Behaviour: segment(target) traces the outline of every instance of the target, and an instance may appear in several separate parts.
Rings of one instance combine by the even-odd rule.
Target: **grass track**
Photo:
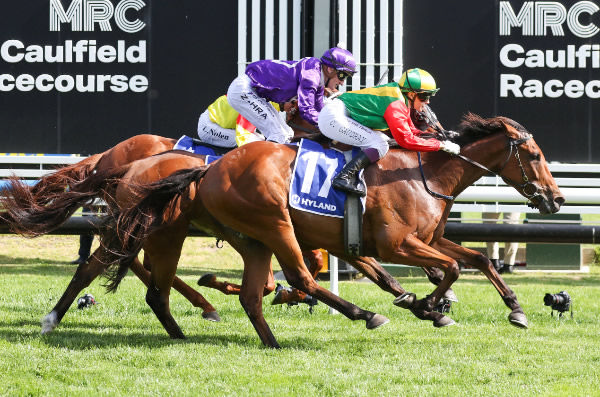
[[[519,330],[507,322],[508,311],[489,282],[481,275],[462,275],[454,287],[461,301],[450,316],[459,324],[439,330],[391,304],[392,297],[369,283],[341,282],[340,295],[358,305],[389,317],[391,322],[378,330],[367,331],[363,322],[352,322],[340,315],[331,317],[322,303],[311,316],[305,307],[272,307],[268,296],[264,305],[265,316],[283,349],[276,352],[263,347],[236,298],[202,290],[224,320],[214,324],[201,319],[200,312],[175,292],[172,296],[172,311],[188,338],[184,341],[171,341],[144,301],[145,288],[134,276],[127,276],[116,294],[105,295],[99,279],[86,290],[95,296],[100,304],[87,310],[70,309],[57,329],[49,335],[40,336],[40,319],[52,308],[73,274],[74,267],[64,263],[76,257],[77,237],[48,236],[33,240],[0,235],[0,395],[262,395],[336,396],[377,395],[495,395],[600,396],[600,272],[595,265],[589,275],[519,274],[506,276],[530,320],[530,330]],[[229,248],[215,249],[212,240],[194,238],[186,242],[179,275],[192,286],[200,274],[210,271],[237,282],[242,277],[238,258]],[[545,292],[556,293],[565,288],[574,299],[574,319],[557,320],[542,303]],[[401,278],[400,283],[420,296],[432,291],[425,278]]]

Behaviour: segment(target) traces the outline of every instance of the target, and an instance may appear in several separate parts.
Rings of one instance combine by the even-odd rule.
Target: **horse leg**
[[[100,247],[83,263],[79,265],[72,279],[61,297],[50,313],[45,316],[42,320],[42,328],[41,333],[46,334],[52,331],[59,323],[77,296],[82,290],[90,285],[92,281],[105,271],[107,265],[98,259],[102,248]]]
[[[230,283],[226,281],[217,281],[216,275],[209,273],[200,277],[198,281],[198,285],[219,290],[226,295],[240,295],[241,285]],[[275,288],[275,282],[271,266],[268,277],[263,289],[263,296],[270,294]]]
[[[441,282],[444,277],[444,273],[439,268],[431,267],[423,267],[422,269],[425,273],[428,279],[432,284],[437,285]],[[445,293],[443,298],[453,302],[458,302],[458,299],[451,287]]]
[[[284,288],[282,288],[276,293],[272,302],[270,303],[273,305],[295,302],[295,303],[302,302],[311,305],[317,304],[309,295],[295,288],[291,288],[291,292]],[[308,269],[314,279],[317,279],[319,272],[323,269],[324,265],[322,252],[318,249],[314,250],[303,250],[302,252],[304,257],[308,260],[309,264]]]
[[[149,236],[144,245],[144,250],[151,261],[152,267],[149,284],[146,296],[146,301],[153,311],[171,338],[176,339],[185,339],[185,336],[170,312],[169,300],[170,292],[173,282],[184,239],[187,235],[188,223],[181,218],[167,227],[163,228]]]
[[[377,285],[383,290],[392,294],[397,297],[407,292],[405,291],[395,278],[393,278],[373,257],[349,257],[343,256],[340,258],[349,263]]]
[[[454,324],[453,320],[443,314],[433,311],[433,307],[436,305],[459,275],[459,270],[458,263],[452,258],[438,251],[412,235],[408,235],[402,243],[395,251],[384,257],[394,263],[402,263],[414,266],[424,267],[433,266],[441,268],[445,275],[443,279],[430,295],[421,300],[416,300],[414,294],[406,293],[398,297],[393,303],[399,306],[411,310],[415,316],[421,319],[432,320],[434,326],[441,327]]]
[[[218,290],[226,295],[239,295],[241,286],[237,284],[233,284],[226,281],[217,281],[216,274],[209,273],[200,277],[197,283],[200,286],[206,287]]]
[[[220,321],[220,318],[214,307],[199,293],[189,286],[176,276],[173,282],[173,287],[185,297],[195,307],[201,307],[203,310],[202,317],[207,320],[216,322]],[[148,287],[150,282],[151,263],[146,253],[144,256],[144,264],[142,265],[136,257],[130,267],[132,271]]]
[[[268,234],[263,241],[269,241],[270,245],[279,261],[287,280],[292,286],[301,290],[311,295],[320,301],[337,310],[352,320],[365,320],[367,329],[374,329],[390,321],[384,316],[368,311],[364,310],[359,307],[348,302],[322,287],[315,281],[304,264],[301,250],[295,237],[293,227],[289,220],[283,224],[280,222],[269,222],[270,225],[280,223],[279,228],[267,227],[261,228],[257,230],[272,230],[273,232]]]
[[[517,300],[516,294],[511,290],[502,278],[489,259],[480,252],[463,247],[446,239],[442,238],[432,245],[441,252],[456,259],[461,259],[466,263],[480,270],[490,281],[502,298],[507,307],[511,308],[511,312],[508,316],[510,323],[518,327],[524,328],[528,328],[528,322],[523,310]]]
[[[406,292],[401,286],[374,258],[368,257],[342,257],[342,259],[346,261],[379,286],[383,290],[391,293],[395,296],[400,296]],[[432,284],[437,285],[442,281],[444,274],[439,268],[427,267],[422,267],[423,270]],[[459,301],[450,287],[444,295],[444,298],[453,301]]]
[[[255,329],[260,339],[264,345],[273,348],[280,348],[264,317],[262,309],[262,302],[264,286],[268,279],[271,268],[270,259],[272,255],[271,251],[261,243],[254,241],[246,241],[243,248],[237,249],[244,261],[244,270],[239,300],[247,315]]]

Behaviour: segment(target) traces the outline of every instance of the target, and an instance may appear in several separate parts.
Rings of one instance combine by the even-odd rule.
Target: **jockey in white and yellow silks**
[[[223,95],[213,102],[201,115],[198,121],[198,126],[197,130],[199,139],[208,144],[220,147],[231,148],[255,141],[264,140],[263,136],[257,132],[255,127],[245,119],[229,104],[225,95]],[[272,103],[274,108],[279,112],[279,105]]]

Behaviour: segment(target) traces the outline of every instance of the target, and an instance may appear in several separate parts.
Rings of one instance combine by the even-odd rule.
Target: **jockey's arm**
[[[298,107],[301,115],[305,120],[314,125],[318,125],[318,116],[319,112],[323,107],[323,87],[320,87],[320,73],[314,69],[303,69],[301,73],[300,83],[298,87]]]
[[[384,118],[389,126],[391,134],[400,146],[410,150],[421,151],[436,151],[440,149],[440,141],[436,139],[423,139],[418,136],[423,132],[416,128],[410,118],[410,113],[408,107],[400,100],[391,103],[387,108],[384,114]]]

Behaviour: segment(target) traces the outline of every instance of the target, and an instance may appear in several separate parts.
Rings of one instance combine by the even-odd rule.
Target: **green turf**
[[[509,312],[489,282],[480,275],[463,274],[454,287],[461,301],[454,305],[452,316],[458,325],[439,330],[391,304],[393,297],[367,282],[341,282],[340,295],[358,305],[389,317],[392,322],[376,330],[367,330],[363,321],[352,322],[341,315],[330,316],[326,307],[320,303],[311,316],[305,306],[272,307],[268,296],[263,306],[266,319],[283,349],[277,351],[264,348],[235,297],[204,290],[206,298],[217,308],[223,320],[220,324],[203,321],[198,310],[174,292],[171,309],[188,340],[172,341],[144,301],[145,289],[140,281],[127,275],[116,294],[105,294],[99,279],[83,292],[93,293],[100,304],[86,310],[70,309],[54,333],[40,336],[40,319],[51,310],[73,274],[74,267],[64,263],[76,257],[77,237],[49,236],[33,240],[0,235],[0,395],[109,395],[322,396],[393,395],[402,396],[479,395],[502,396],[600,396],[600,270],[594,265],[590,274],[513,274],[505,277],[528,315],[530,330],[513,328],[506,319]],[[230,248],[216,249],[212,240],[195,238],[187,240],[179,274],[191,285],[207,270],[234,281],[240,281],[241,269],[237,256]],[[574,317],[557,320],[543,304],[543,295],[565,289],[574,300]],[[399,278],[404,287],[422,296],[432,290],[424,278]]]

